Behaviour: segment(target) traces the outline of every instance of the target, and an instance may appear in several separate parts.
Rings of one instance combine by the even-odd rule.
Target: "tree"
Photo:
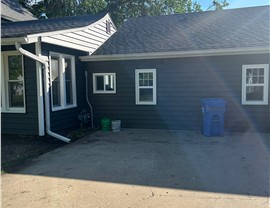
[[[107,0],[107,9],[111,14],[114,21],[116,25],[120,25],[124,20],[133,17],[150,15],[151,16],[160,15],[164,15],[180,13],[195,12],[202,11],[199,3],[195,2],[193,4],[192,0],[120,0],[122,1],[116,0]]]
[[[42,13],[46,13],[48,18],[60,17],[77,15],[92,14],[104,12],[108,12],[111,14],[112,18],[117,26],[121,25],[123,21],[129,18],[150,15],[148,16],[164,15],[180,13],[198,12],[202,11],[201,6],[198,2],[194,2],[191,0],[39,0],[41,1],[33,0],[19,0],[21,4],[27,8],[38,18]],[[225,8],[229,5],[225,0],[222,1],[218,0],[213,0],[211,6],[207,10],[213,9],[218,10]]]
[[[192,0],[165,0],[162,2],[165,7],[165,11],[164,9],[165,14],[171,14],[182,13],[186,13],[202,11],[201,8],[200,4],[196,2],[193,3]]]
[[[107,4],[104,0],[79,0],[78,2],[78,6],[76,10],[76,13],[79,14],[94,14],[102,12],[105,12]]]
[[[106,8],[107,4],[106,4],[105,0],[43,0],[39,1],[31,0],[19,0],[20,3],[25,7],[31,11],[36,17],[40,17],[41,13],[45,13],[48,18],[71,16],[89,14],[93,14],[103,12],[107,9]]]
[[[30,10],[35,16],[39,17],[41,14],[42,13],[46,13],[46,14],[48,18],[63,17],[68,16],[72,16],[76,15],[75,8],[77,8],[78,5],[76,0],[42,0],[44,1],[40,1],[35,4],[33,4]]]
[[[190,0],[106,0],[107,4],[107,9],[111,14],[114,21],[116,25],[120,25],[126,19],[133,17],[149,15],[151,16],[160,15],[178,14],[181,13],[199,12],[202,11],[201,6],[198,2]],[[214,8],[216,10],[220,10],[230,5],[225,0],[221,1],[217,0],[213,0],[211,6],[207,10]]]
[[[214,8],[216,10],[221,10],[226,7],[230,5],[229,4],[226,0],[221,1],[217,0],[213,0],[212,5],[208,7],[207,11],[208,10],[211,10],[209,9]]]

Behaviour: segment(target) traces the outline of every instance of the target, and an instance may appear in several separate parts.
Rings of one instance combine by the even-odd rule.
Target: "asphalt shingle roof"
[[[36,19],[32,13],[31,13],[26,9],[21,6],[17,0],[1,0],[1,17],[10,19],[14,20],[19,21],[31,20]]]
[[[106,15],[104,12],[103,14],[99,14],[82,16],[78,16],[59,18],[49,19],[45,19],[26,21],[7,23],[2,23],[1,28],[1,38],[20,37],[26,36],[27,35],[40,33],[47,32],[58,31],[68,29],[83,27],[87,26],[97,21]]]
[[[269,46],[269,16],[270,6],[262,6],[260,7],[255,7],[226,10],[181,14],[158,16],[146,16],[127,20],[119,30],[93,54],[96,55],[105,55],[120,54],[141,53],[158,52],[181,51],[233,48],[254,47]]]

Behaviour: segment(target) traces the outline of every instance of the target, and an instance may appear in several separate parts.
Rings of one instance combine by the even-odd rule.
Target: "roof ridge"
[[[31,23],[35,22],[36,24],[36,22],[40,23],[43,22],[50,22],[64,20],[70,20],[74,19],[73,20],[86,18],[88,17],[92,17],[96,16],[96,18],[100,18],[104,17],[107,13],[103,12],[103,13],[92,14],[73,16],[60,17],[44,19],[38,19],[22,21],[16,22],[12,22],[2,23],[2,25],[17,24]]]

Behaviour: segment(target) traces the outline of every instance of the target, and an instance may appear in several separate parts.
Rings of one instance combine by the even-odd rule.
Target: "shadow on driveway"
[[[208,138],[203,136],[198,132],[126,129],[118,133],[110,132],[97,132],[73,143],[52,151],[41,156],[36,159],[27,167],[16,174],[22,174],[96,181],[147,186],[200,191],[259,196],[269,196],[269,140],[268,142],[269,134],[265,134],[247,133],[243,134],[237,133],[220,137],[212,137]]]

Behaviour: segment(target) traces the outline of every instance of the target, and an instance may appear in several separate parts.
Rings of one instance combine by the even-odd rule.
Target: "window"
[[[93,73],[93,93],[97,94],[100,93],[116,93],[116,74],[114,73]]]
[[[111,23],[108,19],[106,22],[106,32],[107,34],[111,34]]]
[[[51,96],[52,110],[55,111],[69,108],[76,107],[77,103],[76,98],[76,94],[75,71],[75,60],[74,56],[62,54],[51,52],[50,55],[50,62],[51,84]]]
[[[135,78],[136,98],[136,104],[149,105],[156,105],[156,69],[136,69],[135,72]]]
[[[2,61],[3,59],[2,66],[1,74],[2,80],[2,98],[1,107],[2,107],[1,111],[4,112],[25,113],[25,92],[24,73],[23,60],[23,56],[21,55],[17,52],[13,51],[14,52],[3,52]]]
[[[269,65],[264,64],[261,64],[257,65],[243,65],[242,70],[242,104],[259,105],[267,105],[268,103],[268,83]]]

